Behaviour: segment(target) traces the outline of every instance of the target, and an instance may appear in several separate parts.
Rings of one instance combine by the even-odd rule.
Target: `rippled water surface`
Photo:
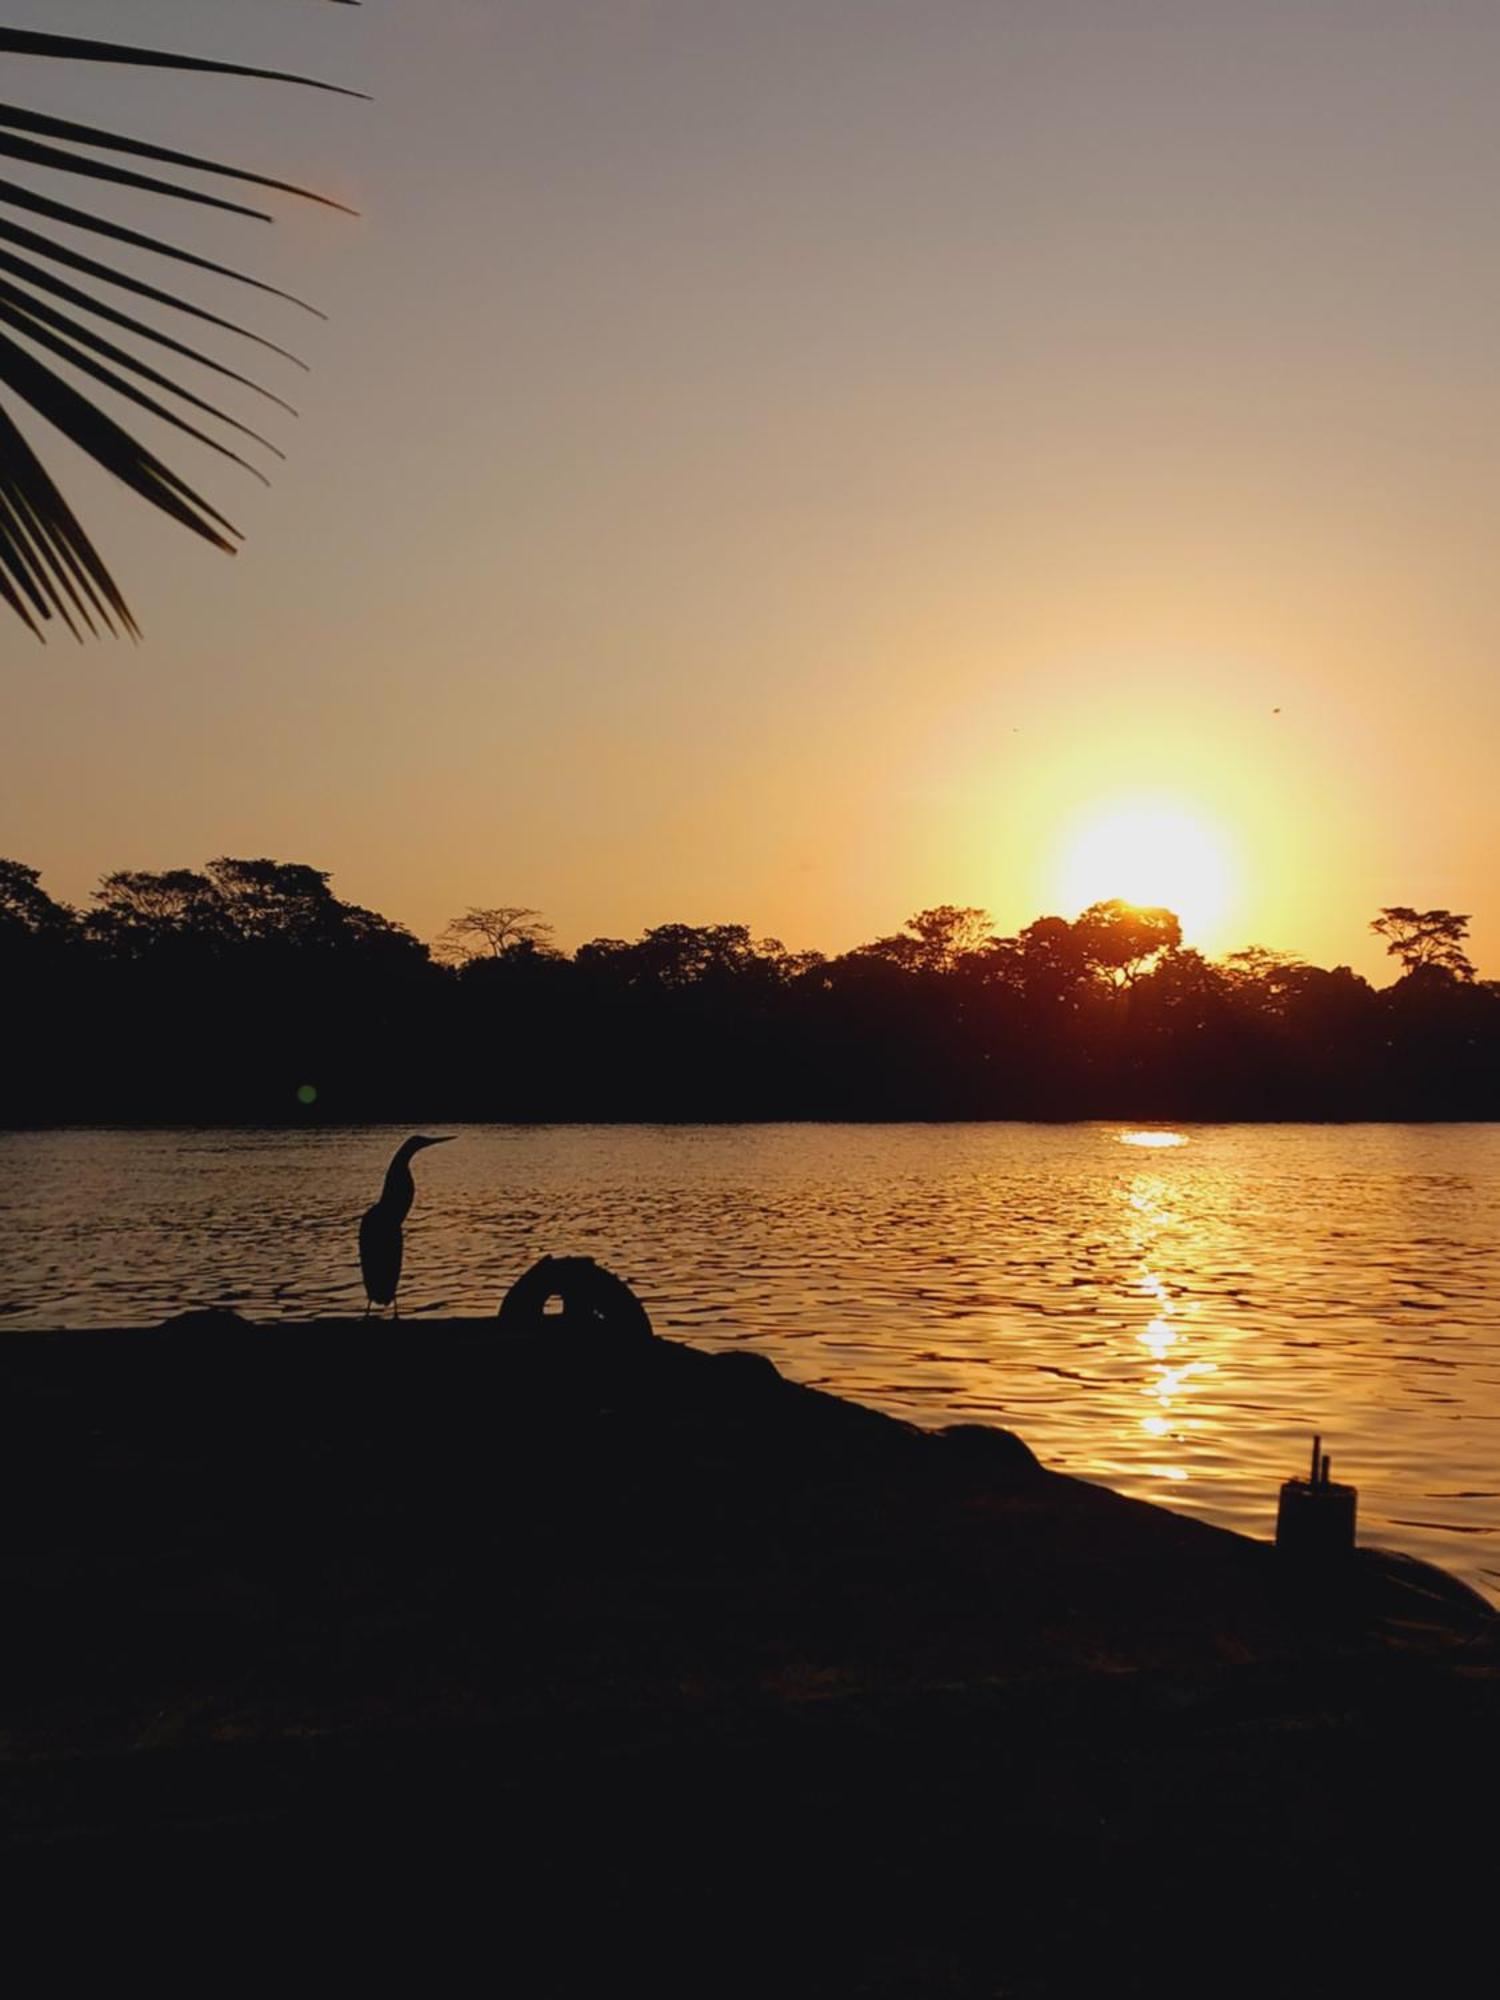
[[[1258,1535],[1272,1533],[1277,1483],[1304,1464],[1310,1432],[1323,1432],[1339,1476],[1359,1486],[1361,1537],[1438,1561],[1500,1599],[1500,1126],[1184,1127],[1159,1132],[1098,1125],[456,1128],[460,1142],[420,1155],[403,1284],[404,1310],[492,1312],[511,1281],[542,1252],[591,1254],[631,1280],[661,1332],[711,1347],[742,1342],[767,1350],[786,1373],[927,1425],[976,1420],[1015,1427],[1048,1464]],[[223,1303],[267,1319],[361,1310],[353,1230],[404,1130],[319,1133],[77,1131],[0,1135],[0,1324],[13,1329],[148,1324],[191,1304]]]

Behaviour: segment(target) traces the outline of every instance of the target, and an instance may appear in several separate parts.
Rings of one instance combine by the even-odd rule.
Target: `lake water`
[[[1017,1429],[1047,1464],[1260,1536],[1272,1534],[1278,1482],[1304,1467],[1315,1429],[1360,1495],[1360,1537],[1437,1561],[1500,1600],[1500,1126],[1057,1126],[458,1127],[459,1142],[420,1155],[403,1284],[403,1311],[493,1313],[509,1283],[543,1252],[591,1254],[633,1283],[660,1333],[712,1348],[740,1342],[767,1351],[786,1374],[927,1425],[976,1420]],[[267,1320],[363,1310],[353,1232],[404,1129],[329,1132],[101,1131],[0,1135],[0,1328],[149,1324],[191,1305],[223,1304]]]

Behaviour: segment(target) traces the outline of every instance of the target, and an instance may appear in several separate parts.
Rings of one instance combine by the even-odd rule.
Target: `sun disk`
[[[1232,899],[1232,871],[1224,842],[1201,818],[1172,805],[1130,802],[1102,808],[1079,828],[1065,850],[1058,877],[1060,900],[1069,916],[1094,902],[1117,898],[1141,907],[1166,907],[1181,919],[1186,941],[1195,942],[1221,925]]]

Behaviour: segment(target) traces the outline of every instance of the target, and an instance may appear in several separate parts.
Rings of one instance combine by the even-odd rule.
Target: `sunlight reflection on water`
[[[1198,1127],[925,1125],[730,1127],[458,1127],[461,1143],[420,1156],[403,1291],[405,1311],[492,1313],[510,1281],[543,1251],[593,1254],[636,1284],[660,1332],[711,1347],[745,1342],[767,1350],[787,1374],[927,1424],[977,1420],[1015,1427],[1049,1464],[1253,1533],[1271,1534],[1278,1481],[1302,1465],[1311,1431],[1326,1435],[1339,1476],[1359,1486],[1361,1536],[1438,1561],[1500,1597],[1500,1127]],[[361,1309],[353,1230],[404,1130],[288,1132],[76,1132],[0,1135],[0,1326],[147,1324],[191,1304],[224,1303],[253,1316],[294,1319]]]

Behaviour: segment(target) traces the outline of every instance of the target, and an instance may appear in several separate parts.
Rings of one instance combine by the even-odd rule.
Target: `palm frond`
[[[160,367],[100,329],[108,328],[256,394],[294,415],[291,404],[252,376],[110,301],[107,292],[120,293],[241,339],[303,368],[287,348],[169,288],[101,261],[63,241],[56,229],[77,230],[168,261],[187,273],[199,270],[316,313],[313,308],[267,281],[13,180],[0,170],[0,386],[143,499],[218,549],[233,553],[239,534],[221,512],[100,406],[88,385],[96,385],[264,480],[264,474],[228,442],[182,413],[188,409],[281,458],[278,446],[195,388],[167,363]],[[54,619],[77,638],[102,632],[138,636],[138,627],[107,566],[9,411],[0,401],[0,600],[39,638]],[[0,169],[14,165],[249,219],[271,221],[269,211],[123,162],[140,162],[350,212],[343,204],[294,183],[87,123],[4,103],[0,105]],[[356,98],[360,93],[287,72],[78,37],[0,28],[0,54],[101,63],[299,84]]]
[[[354,97],[363,95],[343,87],[290,73],[79,37],[0,27],[0,53],[227,75],[256,79],[292,83]],[[333,4],[359,4],[359,0],[333,0]]]
[[[351,214],[356,212],[316,191],[244,169],[230,167],[205,158],[126,137],[105,129],[26,111],[13,105],[0,104],[0,127],[158,162],[209,172],[225,178],[295,196]]]
[[[90,633],[96,629],[89,613],[92,607],[107,631],[138,636],[138,628],[122,596],[90,540],[18,428],[0,406],[0,593],[34,633],[42,634],[27,606],[28,602],[43,621],[56,613],[76,637],[78,629],[69,615],[69,604],[77,610]]]
[[[306,365],[288,350],[245,327],[225,319],[189,301],[148,284],[134,276],[97,262],[62,244],[0,217],[0,239],[34,250],[59,265],[236,334],[305,369]],[[190,263],[231,278],[242,275],[196,258],[187,258]],[[260,287],[289,300],[290,294],[274,292],[274,288]],[[163,246],[164,254],[173,254],[169,246]]]
[[[61,298],[89,312],[91,316],[132,333],[239,384],[295,416],[294,406],[259,382],[231,368],[214,357],[167,334],[163,330],[103,302],[35,264],[0,249],[0,271],[22,279],[34,289]]]

